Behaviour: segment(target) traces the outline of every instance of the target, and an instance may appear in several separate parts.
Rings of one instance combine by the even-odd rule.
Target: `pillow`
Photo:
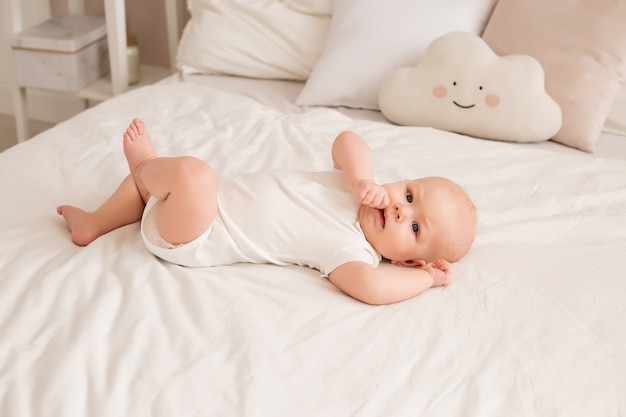
[[[184,30],[180,42],[177,55],[177,66],[179,70],[194,73],[225,74],[256,78],[306,80],[322,51],[331,16],[322,12],[329,7],[322,2],[313,0],[292,0],[288,3],[278,0],[251,0],[245,1],[189,0],[188,5],[191,17]]]
[[[307,13],[316,14],[328,15],[329,17],[332,13],[332,9],[333,1],[331,0],[282,0],[287,6],[299,11]]]
[[[626,83],[624,83],[615,100],[606,122],[603,128],[604,131],[621,135],[626,136]]]
[[[527,54],[536,57],[544,68],[546,80],[546,91],[560,104],[563,114],[563,125],[553,140],[589,152],[593,151],[615,97],[625,76],[626,64],[626,0],[600,0],[582,1],[560,0],[500,0],[497,5],[484,31],[483,38],[498,55]]]
[[[402,66],[414,65],[429,44],[437,37],[452,31],[463,31],[480,34],[496,0],[334,0],[333,13],[324,50],[296,101],[300,105],[346,106],[356,108],[378,109],[378,94],[381,82],[390,72]]]
[[[561,127],[561,112],[559,106],[545,91],[543,70],[537,60],[526,55],[497,56],[479,36],[463,32],[454,32],[436,39],[428,48],[416,66],[395,70],[382,84],[380,94],[380,110],[390,121],[403,125],[426,126],[484,138],[520,142],[535,142],[550,139]]]

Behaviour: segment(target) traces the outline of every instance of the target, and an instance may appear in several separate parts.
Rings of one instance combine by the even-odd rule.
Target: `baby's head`
[[[453,263],[463,257],[469,250],[473,242],[476,226],[476,208],[466,192],[454,182],[440,177],[428,177],[419,179],[383,184],[389,193],[390,205],[382,210],[362,205],[359,212],[359,219],[366,238],[382,256],[398,264],[411,265],[443,259]]]

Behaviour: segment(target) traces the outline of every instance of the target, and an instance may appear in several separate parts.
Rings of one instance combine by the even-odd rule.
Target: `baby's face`
[[[383,185],[389,191],[390,205],[382,210],[363,205],[359,209],[359,219],[366,238],[383,257],[393,261],[414,261],[421,260],[429,262],[445,257],[445,247],[457,233],[455,221],[448,221],[458,207],[446,179],[429,177],[415,180],[408,180]]]

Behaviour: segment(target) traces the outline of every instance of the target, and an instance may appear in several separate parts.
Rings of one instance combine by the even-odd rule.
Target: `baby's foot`
[[[64,218],[71,233],[72,239],[75,244],[81,246],[86,246],[98,237],[100,236],[95,223],[92,219],[92,214],[75,207],[67,205],[57,207],[57,213]]]
[[[129,167],[131,173],[137,183],[138,180],[136,172],[146,161],[158,157],[153,146],[144,124],[140,119],[135,118],[128,127],[123,137],[124,151]]]

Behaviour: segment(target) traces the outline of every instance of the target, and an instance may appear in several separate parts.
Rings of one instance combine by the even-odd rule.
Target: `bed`
[[[251,1],[254,14],[237,2],[189,1],[191,17],[178,49],[181,72],[161,82],[116,96],[0,154],[0,414],[7,417],[52,416],[619,416],[626,413],[626,167],[625,94],[615,89],[590,152],[553,140],[530,144],[481,139],[434,128],[393,125],[378,110],[331,104],[297,104],[330,46],[325,40],[338,36],[336,17],[363,7],[378,7],[375,1],[294,1]],[[122,134],[133,116],[144,119],[160,155],[196,155],[225,175],[275,168],[331,170],[330,144],[340,130],[354,130],[363,136],[372,147],[378,179],[383,182],[435,174],[451,178],[466,188],[478,209],[477,237],[469,254],[456,263],[452,283],[396,304],[372,307],[348,297],[314,270],[303,267],[245,264],[208,268],[186,268],[161,261],[146,251],[137,224],[122,227],[81,248],[74,245],[56,206],[67,203],[93,210],[112,192],[128,171],[121,147]],[[297,37],[274,36],[273,60],[254,58],[242,45],[219,47],[221,41],[246,36],[233,22],[245,21],[256,52],[264,32],[250,19],[288,19],[289,25],[268,24],[262,29],[307,31],[308,44]],[[438,29],[486,32],[496,17],[504,19],[508,0],[484,1],[471,24]],[[201,43],[192,30],[208,30],[238,31],[239,36]],[[455,1],[429,4],[429,13],[449,13]],[[223,68],[201,67],[208,57]],[[401,9],[426,2],[396,2]],[[231,19],[223,26],[210,19]],[[281,64],[290,56],[292,67]]]

